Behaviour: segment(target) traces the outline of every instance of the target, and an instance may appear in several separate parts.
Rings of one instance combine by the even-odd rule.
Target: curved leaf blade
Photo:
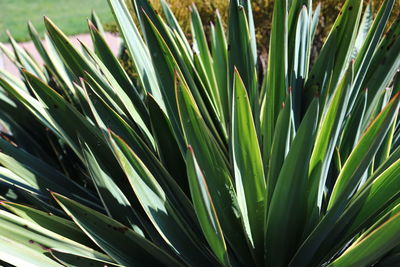
[[[104,215],[67,198],[57,194],[53,193],[55,199],[65,211],[68,215],[72,217],[75,223],[98,245],[118,262],[123,265],[133,265],[137,264],[143,266],[153,266],[161,264],[168,266],[178,266],[182,265],[165,252],[151,243],[141,236],[136,233],[131,229]]]

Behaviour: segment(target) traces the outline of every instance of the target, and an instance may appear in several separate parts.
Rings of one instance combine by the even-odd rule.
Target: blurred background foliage
[[[195,4],[200,14],[204,25],[209,25],[214,21],[215,15],[215,10],[219,10],[224,22],[227,22],[229,0],[167,0],[179,22],[189,39],[191,34],[190,23],[190,9],[192,4]],[[274,0],[252,0],[253,13],[256,30],[258,52],[262,58],[266,58],[268,47],[269,38],[273,9]],[[314,50],[313,55],[317,55],[317,51],[319,51],[333,24],[345,0],[323,0],[321,1],[313,1],[314,9],[320,2],[321,8],[320,19],[314,42]],[[132,64],[125,50],[121,49],[121,60],[124,66],[132,76],[135,76]],[[400,15],[400,1],[396,1],[393,12],[388,25],[394,22],[396,18]],[[371,1],[373,13],[377,12],[380,6],[384,0],[372,0],[364,2],[364,8]],[[153,6],[161,13],[161,8],[158,0],[151,0]],[[106,29],[113,32],[117,31],[116,24],[107,24]],[[134,15],[131,0],[126,0]]]

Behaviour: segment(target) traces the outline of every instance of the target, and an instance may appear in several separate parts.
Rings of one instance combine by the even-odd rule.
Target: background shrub
[[[208,25],[215,20],[215,10],[218,9],[224,21],[227,21],[229,0],[168,0],[172,10],[190,40],[190,5],[195,4],[205,25]],[[274,0],[252,0],[254,22],[256,30],[258,52],[262,57],[266,58],[268,47],[269,38],[273,9]],[[322,0],[324,1],[314,2],[314,9],[320,2],[321,6],[321,14],[319,23],[314,41],[314,51],[313,56],[318,55],[315,52],[319,51],[333,24],[344,2],[343,0]],[[128,56],[126,50],[122,48],[120,57],[123,65],[131,77],[136,77]],[[390,19],[388,25],[390,25],[400,14],[400,1],[397,1],[395,5]],[[371,0],[373,5],[373,10],[375,14],[384,0]],[[158,0],[151,0],[153,6],[160,11],[162,11]],[[116,24],[109,24],[106,28],[110,31],[117,31]],[[134,14],[130,0],[126,2]],[[370,1],[364,1],[364,6],[369,2]]]

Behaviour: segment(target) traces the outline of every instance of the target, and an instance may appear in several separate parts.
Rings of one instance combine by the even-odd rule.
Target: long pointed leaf
[[[221,263],[225,266],[230,266],[229,262],[227,249],[222,231],[208,187],[203,173],[198,164],[192,149],[193,148],[189,147],[186,159],[187,161],[187,169],[190,187],[195,210],[204,234],[211,248]]]
[[[255,249],[259,261],[263,262],[264,227],[264,223],[266,207],[266,187],[262,160],[260,147],[258,141],[257,134],[251,110],[249,99],[246,90],[239,74],[235,71],[232,111],[232,135],[231,144],[232,148],[236,190],[238,197],[238,203],[242,213],[246,229],[251,237],[252,244]]]

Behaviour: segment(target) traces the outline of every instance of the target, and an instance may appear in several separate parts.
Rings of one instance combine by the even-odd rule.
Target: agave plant
[[[43,19],[47,29],[43,42],[33,26],[29,24],[30,35],[44,63],[38,63],[10,37],[13,52],[1,44],[1,49],[20,68],[20,78],[0,69],[0,117],[1,121],[0,158],[0,260],[16,266],[377,266],[393,266],[400,261],[400,129],[398,115],[400,103],[400,77],[396,73],[400,65],[400,25],[399,20],[384,31],[395,0],[386,0],[375,14],[362,0],[347,0],[319,54],[313,56],[313,39],[319,19],[319,6],[314,10],[311,0],[275,1],[267,67],[264,75],[258,58],[250,0],[231,0],[226,30],[218,12],[209,32],[205,30],[195,6],[191,10],[192,40],[187,39],[166,2],[161,0],[163,14],[159,15],[146,0],[133,0],[136,19],[132,18],[123,0],[108,0],[137,73],[137,80],[130,79],[106,43],[100,21],[94,14],[88,23],[94,46],[93,50],[82,43],[78,50],[49,18]]]

